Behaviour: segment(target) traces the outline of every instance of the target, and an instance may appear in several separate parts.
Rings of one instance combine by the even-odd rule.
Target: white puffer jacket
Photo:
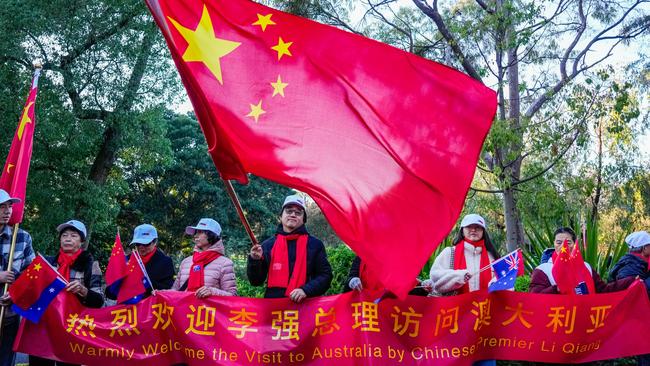
[[[466,273],[471,273],[476,274],[468,280],[470,291],[475,291],[479,289],[480,285],[480,276],[478,272],[481,268],[480,261],[482,248],[473,246],[473,245],[464,241],[464,251],[467,269],[461,270],[453,270],[452,253],[456,247],[446,247],[436,258],[430,270],[430,279],[432,280],[434,293],[447,293],[459,289],[465,284],[464,277]],[[490,262],[494,261],[493,256],[488,252]],[[495,276],[492,272],[492,280]]]

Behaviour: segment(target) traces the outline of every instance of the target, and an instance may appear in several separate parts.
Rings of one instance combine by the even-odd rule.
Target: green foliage
[[[325,295],[337,294],[342,292],[352,263],[355,257],[355,253],[351,249],[344,245],[340,245],[335,247],[327,247],[327,253],[330,264],[332,266],[333,278],[330,288]]]
[[[515,291],[518,292],[528,292],[530,283],[530,276],[528,275],[523,275],[517,277],[515,285]]]

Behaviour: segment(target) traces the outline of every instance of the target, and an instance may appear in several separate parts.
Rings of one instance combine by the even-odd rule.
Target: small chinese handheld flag
[[[113,248],[108,263],[105,276],[107,286],[111,286],[116,282],[124,277],[127,273],[127,263],[126,258],[121,241],[119,231],[116,236]]]
[[[9,288],[9,294],[13,303],[13,308],[20,314],[35,322],[37,322],[49,304],[60,291],[65,287],[66,283],[52,266],[39,254],[15,282]]]
[[[562,245],[559,253],[553,261],[552,274],[558,288],[558,291],[563,294],[572,294],[576,285],[572,271],[573,269],[570,263],[571,258],[570,251],[567,240],[565,240]]]
[[[0,179],[0,188],[8,192],[11,197],[21,198],[21,202],[13,204],[13,208],[12,215],[9,221],[10,225],[22,222],[23,217],[26,191],[26,187],[32,153],[33,141],[33,137],[35,126],[35,105],[38,87],[37,89],[41,69],[37,68],[34,73],[30,91],[19,121]]]
[[[580,245],[577,241],[571,254],[573,271],[575,278],[576,286],[585,286],[589,294],[596,294],[592,273],[585,263],[580,249]]]
[[[579,247],[579,243],[575,243],[573,250],[569,249],[566,239],[562,245],[560,252],[553,263],[552,274],[558,287],[559,292],[563,294],[591,294],[595,293],[595,287],[592,276],[583,259]]]
[[[146,289],[144,283],[146,282],[144,273],[134,253],[132,253],[126,267],[126,275],[123,279],[119,288],[119,292],[117,298],[117,303],[122,303],[133,299],[145,293]]]
[[[473,177],[478,157],[496,111],[496,94],[479,82],[453,69],[369,39],[264,6],[248,0],[145,0],[168,44],[207,141],[209,152],[223,179],[234,179],[245,184],[250,173],[305,192],[315,200],[335,231],[378,275],[378,279],[388,290],[405,297],[423,265],[457,220]]]

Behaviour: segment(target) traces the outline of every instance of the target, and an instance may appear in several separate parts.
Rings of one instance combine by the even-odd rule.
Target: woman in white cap
[[[194,254],[186,258],[181,262],[176,280],[172,286],[172,290],[189,291],[195,292],[197,298],[205,298],[211,296],[237,296],[235,273],[232,260],[224,256],[225,251],[221,235],[221,228],[217,221],[209,218],[202,218],[196,226],[187,226],[185,233],[193,236],[194,248]]]
[[[86,226],[78,220],[70,220],[58,226],[57,228],[60,245],[59,254],[45,259],[69,282],[64,289],[76,295],[82,304],[91,308],[101,308],[104,303],[102,288],[102,274],[98,263],[89,252],[82,249],[87,237]],[[68,364],[29,355],[29,364],[41,366],[48,365],[71,365]]]
[[[434,292],[440,294],[460,294],[483,289],[487,289],[489,284],[493,277],[491,269],[479,271],[500,257],[492,243],[487,231],[484,218],[476,214],[470,214],[465,216],[461,222],[461,226],[454,241],[455,245],[444,249],[436,258],[430,270],[430,278],[432,282]]]
[[[444,249],[436,258],[430,270],[430,277],[434,293],[445,295],[455,295],[480,290],[486,290],[493,277],[492,268],[484,269],[489,264],[500,257],[493,244],[487,231],[485,219],[477,214],[469,214],[462,219],[460,228],[454,240],[455,245]],[[481,360],[473,363],[474,366],[487,366],[496,365],[496,360]]]

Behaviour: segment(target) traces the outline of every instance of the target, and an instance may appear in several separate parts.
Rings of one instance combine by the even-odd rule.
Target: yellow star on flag
[[[40,263],[38,263],[34,265],[34,269],[37,271],[41,271],[40,270],[42,267]]]
[[[278,44],[270,48],[274,50],[278,53],[278,62],[282,57],[284,55],[292,56],[291,52],[289,51],[289,47],[294,43],[292,42],[284,42],[282,38],[280,37],[279,36]]]
[[[245,116],[249,117],[253,117],[257,124],[259,117],[263,114],[267,112],[262,109],[262,101],[261,99],[257,105],[250,104],[251,112]]]
[[[270,25],[276,25],[276,23],[275,22],[271,20],[271,18],[273,14],[262,15],[258,13],[257,15],[258,19],[256,22],[252,23],[252,25],[259,25],[261,28],[263,32],[264,32],[267,26]]]
[[[222,74],[220,59],[232,52],[241,45],[241,43],[218,38],[214,34],[214,29],[206,6],[204,6],[201,18],[195,30],[186,28],[170,17],[167,17],[189,45],[183,54],[183,60],[187,62],[202,62],[211,72],[215,76],[219,83],[223,85]]]
[[[16,165],[9,163],[7,167],[7,171],[6,171],[9,175],[10,173],[11,168],[12,168]]]
[[[21,140],[24,132],[24,129],[28,123],[32,123],[32,121],[28,114],[29,114],[30,107],[35,103],[33,102],[29,102],[29,103],[24,109],[18,129],[17,133],[18,135],[18,139]]]
[[[284,88],[290,84],[286,83],[283,83],[279,74],[276,82],[272,82],[270,83],[274,90],[272,96],[273,97],[278,94],[284,97]]]
[[[567,248],[564,246],[562,247],[561,248],[561,253],[563,253],[567,252]]]

